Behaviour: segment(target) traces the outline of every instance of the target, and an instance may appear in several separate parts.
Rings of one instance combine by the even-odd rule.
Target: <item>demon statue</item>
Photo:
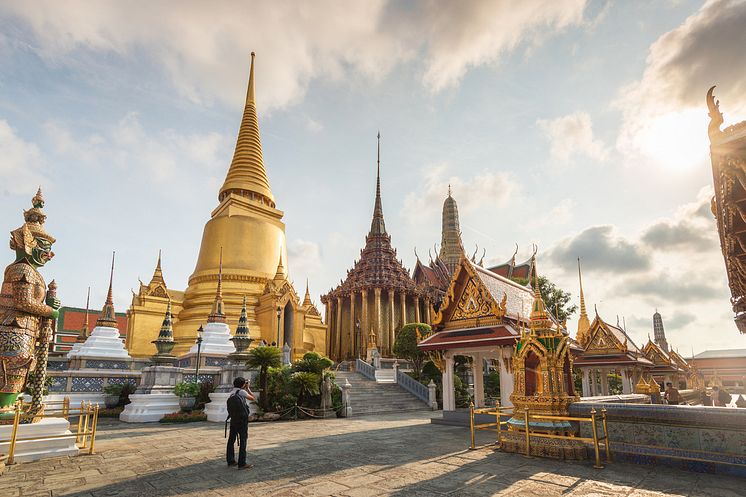
[[[33,207],[24,213],[25,224],[11,233],[10,248],[16,252],[16,260],[6,268],[0,294],[0,407],[10,406],[24,389],[32,393],[32,404],[28,414],[34,415],[41,410],[43,393],[46,377],[48,346],[61,302],[56,298],[56,284],[51,281],[48,292],[44,280],[37,269],[53,258],[52,245],[56,240],[43,229],[46,216],[42,210],[44,202],[40,189],[32,200]]]

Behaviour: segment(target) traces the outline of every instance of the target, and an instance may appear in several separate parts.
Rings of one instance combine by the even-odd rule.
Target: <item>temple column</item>
[[[445,362],[442,380],[443,388],[442,394],[443,398],[443,411],[455,411],[455,398],[454,375],[454,359],[450,352],[445,352]]]
[[[325,353],[328,357],[332,357],[331,347],[332,349],[333,332],[330,321],[331,307],[332,299],[329,299],[325,307],[325,323],[327,326],[327,338],[325,346]]]
[[[337,361],[342,361],[342,342],[341,338],[342,332],[342,297],[337,297],[336,301],[337,305],[336,314],[336,326],[335,324],[336,333],[335,357]]]
[[[393,352],[395,341],[395,315],[394,294],[394,290],[390,289],[388,292],[388,301],[389,317],[388,324],[389,342],[390,346],[387,352],[390,357],[394,356]]]
[[[351,358],[355,356],[355,350],[354,352],[355,344],[355,292],[351,292],[350,297],[350,320],[349,343],[346,349],[346,354]]]
[[[387,338],[385,334],[381,332],[382,313],[381,312],[381,288],[374,288],[374,303],[375,307],[374,311],[375,315],[374,322],[374,332],[376,336],[376,344],[380,349],[385,349]]]
[[[366,358],[367,348],[367,344],[369,332],[368,329],[369,325],[368,308],[367,290],[363,289],[361,290],[362,314],[360,336],[361,334],[359,347],[360,345],[359,357]]]
[[[425,298],[425,312],[426,322],[427,324],[431,324],[432,319],[431,318],[431,304],[429,298]]]
[[[581,369],[582,377],[582,396],[585,397],[590,397],[591,395],[590,391],[589,378],[588,370],[584,368]]]
[[[481,354],[477,354],[473,357],[472,366],[472,370],[474,390],[474,401],[475,407],[484,407],[485,402],[484,397],[484,384],[483,359]]]
[[[401,320],[402,327],[407,324],[406,311],[406,293],[402,292],[400,294]]]
[[[606,396],[610,395],[609,394],[608,379],[608,370],[602,369],[600,375],[601,373],[601,382],[602,394]]]
[[[596,369],[592,368],[588,370],[589,380],[589,396],[593,397],[597,395],[597,390],[598,390],[597,386]]]
[[[512,407],[512,403],[510,400],[510,396],[513,392],[514,388],[514,378],[512,373],[510,372],[509,363],[512,359],[512,347],[504,347],[500,349],[501,352],[499,361],[500,372],[499,370],[500,393],[500,403],[502,407]]]
[[[627,394],[632,393],[629,379],[628,370],[623,368],[621,371],[622,387],[622,392],[623,394]]]
[[[420,301],[419,296],[415,297],[415,322],[421,322],[420,313]]]

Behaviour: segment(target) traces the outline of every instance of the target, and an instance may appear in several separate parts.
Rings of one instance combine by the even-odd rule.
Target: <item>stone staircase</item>
[[[341,387],[347,379],[351,385],[350,401],[353,417],[405,411],[425,411],[429,409],[426,403],[421,401],[416,397],[393,383],[378,383],[365,377],[359,373],[346,371],[336,371],[336,383]]]

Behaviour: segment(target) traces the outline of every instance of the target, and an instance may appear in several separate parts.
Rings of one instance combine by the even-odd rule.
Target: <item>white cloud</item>
[[[90,167],[106,167],[113,166],[123,169],[135,168],[142,169],[150,179],[160,182],[170,182],[194,169],[204,169],[218,176],[223,176],[225,168],[225,158],[229,153],[232,143],[228,138],[217,133],[183,135],[169,129],[154,133],[144,129],[136,113],[128,113],[112,127],[87,136],[76,136],[64,123],[53,121],[45,122],[44,129],[58,155],[62,157],[69,157]]]
[[[37,188],[41,185],[47,186],[50,182],[40,171],[44,161],[39,149],[35,144],[27,142],[17,135],[15,131],[7,121],[0,119],[0,149],[3,153],[0,157],[0,188],[5,191],[12,191],[12,193],[35,193]]]
[[[623,124],[616,146],[633,160],[641,158],[651,160],[660,165],[674,169],[693,167],[706,161],[708,151],[707,126],[708,120],[704,97],[710,85],[718,85],[717,93],[721,98],[726,116],[730,111],[731,116],[746,112],[746,47],[746,2],[738,0],[710,0],[678,27],[666,33],[651,45],[646,68],[640,80],[622,89],[616,105],[623,111]]]
[[[537,119],[537,124],[550,140],[552,158],[561,163],[568,163],[572,158],[581,156],[602,161],[607,158],[607,150],[603,142],[599,139],[594,139],[591,117],[586,113],[581,111],[553,119]]]
[[[446,164],[424,168],[423,172],[424,182],[420,188],[407,194],[404,200],[402,214],[410,223],[418,223],[425,217],[439,215],[450,184],[458,204],[458,208],[461,215],[477,210],[486,214],[506,205],[518,187],[517,179],[505,172],[493,172],[486,169],[481,173],[468,178],[464,178],[454,175],[448,176]]]
[[[499,62],[505,55],[521,46],[531,47],[573,25],[582,26],[586,0],[570,0],[509,2],[504,0],[457,2],[426,1],[410,4],[373,0],[362,2],[319,1],[305,7],[294,2],[214,2],[180,1],[177,9],[167,2],[68,1],[41,1],[4,3],[0,9],[12,22],[20,19],[31,28],[42,56],[58,64],[65,55],[79,49],[113,53],[124,58],[150,54],[166,72],[179,92],[194,101],[221,99],[233,105],[244,92],[249,50],[258,52],[257,84],[261,91],[259,105],[268,108],[286,105],[302,97],[310,80],[320,77],[339,79],[354,74],[379,80],[398,64],[414,60],[422,54],[423,83],[431,90],[438,91],[457,83],[470,68]]]

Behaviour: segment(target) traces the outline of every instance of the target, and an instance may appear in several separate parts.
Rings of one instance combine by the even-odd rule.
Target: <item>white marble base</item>
[[[105,408],[104,395],[102,392],[74,392],[68,393],[63,392],[50,394],[44,397],[44,402],[55,402],[48,407],[55,409],[61,409],[62,403],[65,397],[70,397],[70,408],[72,409],[79,408],[82,401],[87,404],[90,401],[92,405],[98,404],[101,408]]]
[[[214,392],[209,394],[210,402],[205,405],[205,413],[207,416],[207,421],[212,422],[224,423],[228,415],[227,410],[227,400],[230,395],[230,392]],[[250,401],[249,406],[250,414],[256,414],[258,410],[258,407],[255,401]],[[255,393],[256,398],[258,401],[258,394]]]
[[[81,346],[76,351],[74,346],[67,356],[68,358],[83,357],[94,357],[98,359],[131,359],[125,347],[117,328],[98,326],[93,329],[91,334]]]
[[[29,462],[45,458],[65,456],[78,456],[79,450],[75,444],[75,436],[69,430],[70,423],[62,418],[45,418],[37,423],[19,425],[14,457],[16,462]],[[12,432],[12,425],[0,425],[0,439],[10,439]],[[60,438],[40,440],[22,440],[25,438],[56,435],[71,435],[66,438]],[[0,453],[8,454],[9,442],[0,443]]]
[[[203,328],[202,338],[203,340],[200,348],[201,354],[215,355],[222,356],[226,356],[231,353],[235,352],[235,347],[230,340],[231,336],[230,329],[228,325],[224,323],[207,323]],[[195,344],[189,350],[189,354],[196,354],[199,347]]]
[[[174,393],[151,393],[147,394],[131,394],[129,397],[131,403],[126,405],[119,417],[120,421],[131,423],[136,423],[157,422],[167,414],[180,411],[179,399]]]

